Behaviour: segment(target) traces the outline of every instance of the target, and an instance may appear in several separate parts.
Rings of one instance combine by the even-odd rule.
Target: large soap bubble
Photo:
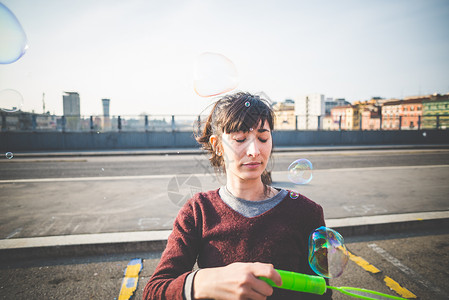
[[[344,239],[339,233],[332,229],[322,226],[313,231],[309,238],[309,264],[316,274],[328,278],[334,278],[340,276],[343,272],[349,258],[348,252],[344,243]]]
[[[8,64],[12,63],[16,61],[24,55],[28,47],[27,37],[20,23],[14,14],[4,5],[0,2],[0,64]]]
[[[0,110],[7,112],[15,112],[21,110],[21,109],[23,105],[23,97],[18,91],[11,89],[0,90]]]
[[[312,172],[313,168],[312,164],[309,160],[305,159],[298,159],[291,163],[289,167],[288,168],[288,177],[290,181],[296,184],[307,184],[311,181],[313,176]]]
[[[236,88],[238,84],[238,80],[237,69],[231,60],[221,54],[215,53],[207,52],[200,55],[194,65],[194,90],[199,96],[208,97],[219,95],[230,91]]]

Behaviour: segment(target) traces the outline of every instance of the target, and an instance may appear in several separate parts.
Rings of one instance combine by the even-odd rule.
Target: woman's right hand
[[[265,299],[273,293],[273,288],[258,277],[265,277],[272,280],[278,286],[282,286],[282,280],[279,274],[271,264],[259,263],[234,263],[223,267],[200,269],[195,276],[193,286],[193,291],[194,299],[252,299],[256,300],[261,299]]]

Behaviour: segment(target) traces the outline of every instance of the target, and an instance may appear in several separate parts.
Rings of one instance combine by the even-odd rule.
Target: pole
[[[90,129],[92,132],[94,128],[93,117],[94,116],[90,116]]]

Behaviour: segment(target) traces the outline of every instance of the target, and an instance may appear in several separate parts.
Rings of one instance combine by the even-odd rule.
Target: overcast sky
[[[198,114],[214,99],[197,96],[193,88],[193,67],[196,59],[202,52],[214,52],[224,55],[233,62],[238,72],[238,91],[264,92],[274,101],[297,98],[308,93],[323,93],[326,97],[345,98],[352,102],[378,96],[386,98],[401,98],[414,95],[449,92],[449,0],[308,1],[216,0],[207,1],[89,0],[0,0],[17,16],[27,36],[29,47],[24,56],[15,63],[0,65],[0,90],[13,89],[21,93],[24,99],[23,110],[42,112],[42,94],[45,93],[46,110],[62,115],[62,91],[79,92],[81,99],[81,114],[102,114],[101,98],[111,98],[111,115],[164,114]]]

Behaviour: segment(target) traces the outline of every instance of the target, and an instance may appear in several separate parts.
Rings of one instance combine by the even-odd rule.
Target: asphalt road
[[[194,193],[220,187],[225,181],[216,177],[205,155],[170,155],[166,156],[118,156],[26,159],[20,158],[0,161],[0,223],[0,238],[13,238],[75,234],[170,229],[181,204]],[[276,153],[273,158],[273,186],[296,190],[322,205],[327,219],[418,212],[440,211],[449,210],[449,186],[446,181],[449,176],[449,150],[400,150]],[[291,162],[299,158],[307,158],[314,164],[313,180],[308,185],[296,185],[288,180],[287,169]]]
[[[193,155],[185,155],[179,154],[169,155],[160,155],[98,156],[30,158],[15,157],[9,160],[3,157],[0,161],[0,180],[43,178],[99,177],[110,176],[170,175],[179,174],[199,174],[207,172],[213,173],[213,169],[209,165],[207,154]],[[305,158],[312,162],[314,170],[395,166],[449,165],[449,149],[404,149],[400,150],[365,150],[343,151],[293,152],[274,152],[269,168],[276,172],[286,171],[289,165],[296,159]]]
[[[365,288],[395,296],[400,296],[415,299],[432,300],[447,299],[449,295],[449,288],[447,284],[449,265],[449,230],[443,228],[438,230],[405,234],[374,236],[366,236],[347,239],[346,247],[358,260],[357,264],[354,259],[349,261],[342,276],[330,280],[330,285]],[[144,286],[149,279],[159,261],[160,253],[135,253],[123,255],[90,257],[8,262],[0,266],[0,299],[118,299],[125,269],[129,261],[134,258],[143,258],[143,267],[139,275],[138,284],[134,299],[141,299]],[[361,266],[360,259],[378,269],[377,273],[368,272]],[[335,291],[333,299],[355,299]],[[392,290],[388,285],[393,282],[397,284]]]

